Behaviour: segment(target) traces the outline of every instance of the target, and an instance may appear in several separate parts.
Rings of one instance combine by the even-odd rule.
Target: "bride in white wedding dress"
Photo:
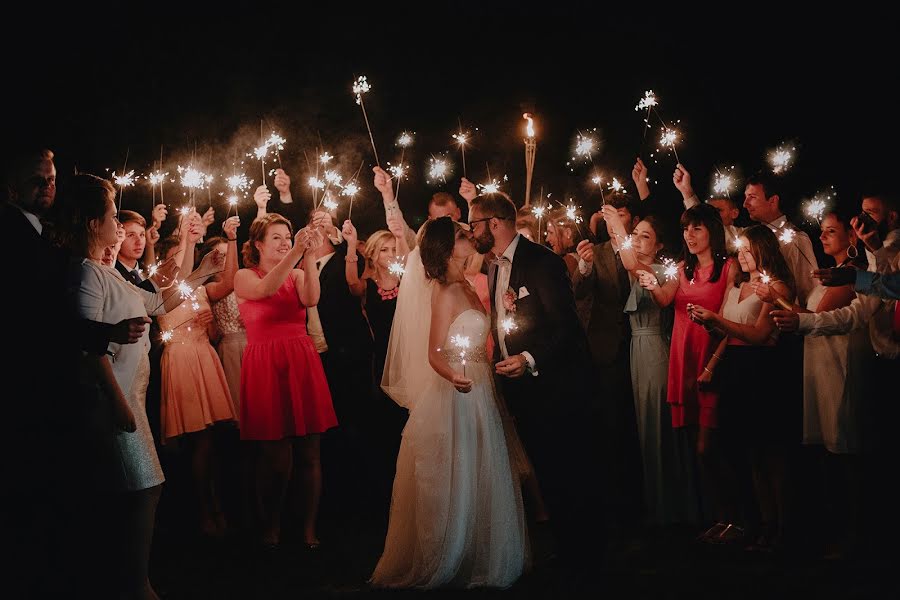
[[[467,227],[446,217],[427,222],[420,233],[418,246],[410,255],[399,293],[382,387],[397,403],[411,410],[398,456],[385,549],[370,580],[373,586],[390,588],[481,587],[509,587],[523,573],[528,561],[525,520],[519,483],[512,471],[493,380],[493,368],[484,350],[490,323],[475,292],[464,277],[463,261],[475,251]]]

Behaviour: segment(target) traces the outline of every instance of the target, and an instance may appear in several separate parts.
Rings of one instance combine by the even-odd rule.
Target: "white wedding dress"
[[[491,319],[478,310],[469,309],[459,314],[451,324],[443,351],[448,352],[451,366],[474,381],[471,392],[459,393],[450,382],[436,375],[427,362],[427,346],[405,349],[417,358],[413,373],[403,373],[404,382],[420,384],[422,389],[407,389],[405,402],[399,394],[391,396],[411,410],[399,451],[385,548],[371,579],[372,586],[389,588],[482,587],[509,587],[524,572],[528,559],[525,519],[518,479],[513,475],[493,380],[493,369],[483,350]],[[467,336],[471,344],[463,367],[458,352],[449,339],[458,335]],[[399,323],[396,316],[393,328],[402,332],[402,326],[424,328],[426,340],[429,321]],[[389,394],[397,389],[384,385]]]

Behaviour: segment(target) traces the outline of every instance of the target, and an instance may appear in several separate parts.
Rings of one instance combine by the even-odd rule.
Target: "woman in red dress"
[[[245,267],[236,273],[234,283],[240,313],[246,329],[248,343],[243,356],[241,372],[241,409],[240,426],[242,439],[260,441],[257,486],[264,527],[262,541],[267,547],[279,544],[282,505],[292,470],[293,444],[297,445],[302,458],[301,471],[305,491],[304,540],[309,549],[317,549],[316,520],[321,489],[319,434],[338,425],[320,358],[306,330],[306,308],[317,304],[320,295],[319,278],[305,273],[316,273],[312,250],[323,243],[321,234],[308,228],[301,229],[293,237],[290,222],[278,214],[269,214],[253,222],[243,253]],[[305,271],[293,268],[302,260]]]

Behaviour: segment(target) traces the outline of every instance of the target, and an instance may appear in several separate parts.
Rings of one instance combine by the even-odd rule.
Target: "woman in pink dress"
[[[692,320],[688,310],[695,304],[718,313],[727,291],[740,270],[726,254],[724,231],[717,211],[712,205],[700,204],[685,211],[680,219],[683,232],[682,252],[677,277],[667,277],[665,282],[658,281],[655,275],[647,271],[639,271],[640,285],[649,290],[659,306],[664,307],[674,303],[675,315],[671,341],[667,388],[667,398],[671,411],[673,428],[687,433],[698,457],[703,459],[709,447],[711,433],[717,426],[717,393],[700,384],[709,381],[710,374],[706,366],[719,339],[712,339],[705,328]],[[728,524],[720,524],[722,530]]]
[[[279,214],[269,214],[254,221],[243,249],[245,268],[235,274],[235,291],[241,316],[245,325],[248,343],[243,356],[241,382],[241,439],[261,441],[257,475],[257,488],[264,526],[262,542],[269,547],[279,544],[282,505],[292,470],[293,444],[297,445],[302,459],[301,470],[305,492],[304,541],[309,549],[317,549],[316,520],[321,489],[319,434],[338,425],[320,358],[306,330],[306,308],[317,305],[320,293],[319,279],[293,267],[302,260],[306,272],[316,273],[312,250],[323,243],[321,234],[310,228],[301,228],[293,238],[290,222]]]

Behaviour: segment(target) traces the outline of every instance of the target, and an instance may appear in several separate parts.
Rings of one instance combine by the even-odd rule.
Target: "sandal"
[[[743,541],[745,537],[745,530],[741,527],[733,524],[729,524],[714,540],[714,543],[726,544],[739,543]]]
[[[706,542],[711,542],[717,538],[721,533],[729,527],[729,524],[722,522],[717,522],[712,526],[697,537],[697,541]]]

